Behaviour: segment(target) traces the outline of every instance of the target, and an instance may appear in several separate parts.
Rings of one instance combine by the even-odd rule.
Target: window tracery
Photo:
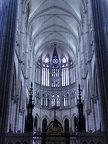
[[[45,86],[49,86],[49,76],[50,78],[49,71],[49,63],[50,59],[48,55],[47,55],[44,60],[42,68],[42,85]]]
[[[52,68],[51,66],[52,70],[51,72],[52,74],[52,78],[51,76],[52,82],[52,87],[60,87],[60,72],[59,61],[56,49],[55,47],[52,60]]]
[[[69,93],[68,88],[69,86],[70,88],[71,84],[74,84],[76,80],[75,73],[75,65],[71,57],[67,54],[61,53],[57,48],[56,50],[56,45],[51,52],[46,52],[44,55],[44,52],[38,60],[37,63],[36,67],[37,65],[36,73],[37,71],[37,77],[38,81],[36,81],[37,86],[40,87],[41,93],[44,93],[38,97],[36,95],[36,104],[37,106],[41,105],[41,107],[44,107],[49,108],[55,105],[55,102],[57,106],[61,106],[65,108],[70,107],[71,104],[73,104],[73,100],[69,95],[66,94]],[[57,91],[63,88],[66,88],[67,90],[67,91],[64,97],[64,92],[60,95],[59,91]],[[52,92],[51,95],[48,94],[47,89],[48,90]],[[55,93],[56,90],[58,93],[58,95],[56,94]],[[52,90],[53,91],[55,92],[53,94]],[[39,90],[40,89],[36,90],[39,91]],[[48,95],[50,96],[46,96]]]
[[[60,96],[58,95],[52,95],[52,99],[51,102],[52,100],[51,105],[52,107],[56,106],[59,107],[60,105]]]
[[[41,106],[44,107],[49,107],[49,100],[48,95],[43,94],[41,100]]]
[[[67,94],[63,96],[63,106],[66,107],[70,105],[69,97],[68,92]]]
[[[69,70],[68,63],[65,57],[63,55],[61,61],[62,71],[61,69],[62,73],[62,86],[66,86],[69,85]]]

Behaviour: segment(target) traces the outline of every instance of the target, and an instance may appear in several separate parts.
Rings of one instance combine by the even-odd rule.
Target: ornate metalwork
[[[78,110],[78,126],[77,124],[78,132],[86,131],[85,130],[85,118],[83,112],[83,104],[81,98],[81,93],[80,84],[79,87],[79,99],[77,104]]]
[[[29,101],[29,102],[27,106],[27,117],[25,117],[25,131],[29,132],[33,132],[33,120],[32,111],[34,107],[34,104],[32,104],[32,99],[33,91],[32,84],[31,82],[31,87],[29,93],[29,98],[30,96]]]

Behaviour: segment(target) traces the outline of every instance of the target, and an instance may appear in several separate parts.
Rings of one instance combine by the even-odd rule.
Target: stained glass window
[[[60,105],[60,96],[58,95],[55,96],[54,94],[52,97],[51,105],[52,107],[56,106],[59,107]]]
[[[42,85],[45,86],[49,86],[49,56],[46,56],[43,63],[42,70]]]
[[[70,57],[69,55],[65,55],[60,52],[58,48],[57,50],[56,44],[53,50],[52,49],[50,54],[50,52],[42,55],[37,62],[36,77],[36,81],[37,83],[43,85],[41,86],[51,87],[53,88],[69,86],[69,84],[71,84],[75,83],[76,77],[75,72],[76,74],[76,68],[73,63],[73,61]]]
[[[62,68],[61,72],[62,74],[61,73],[62,77],[62,86],[66,86],[69,85],[69,68],[68,63],[65,57],[63,55],[62,58],[61,62],[63,62],[61,64]]]
[[[52,87],[60,87],[60,74],[59,61],[57,54],[56,47],[54,50],[52,61],[52,73],[51,71],[52,75],[51,74],[52,77]]]

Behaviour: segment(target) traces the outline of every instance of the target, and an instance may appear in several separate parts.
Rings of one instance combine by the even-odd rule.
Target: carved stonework
[[[48,133],[51,134],[61,134],[63,130],[62,125],[57,119],[54,119],[54,121],[51,121],[48,126]]]
[[[33,132],[33,120],[32,111],[34,107],[34,104],[32,104],[32,97],[33,91],[32,84],[31,82],[31,87],[29,92],[30,94],[29,103],[28,101],[27,110],[27,117],[25,117],[25,131],[28,132]]]

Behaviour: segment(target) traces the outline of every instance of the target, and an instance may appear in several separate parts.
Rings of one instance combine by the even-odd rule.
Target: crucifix
[[[55,98],[55,104],[52,108],[54,109],[54,121],[56,118],[56,110],[59,109],[59,106],[57,106],[57,100]]]
[[[58,109],[60,107],[55,104],[53,107],[54,111],[54,117],[53,126],[54,128],[58,127],[58,120],[56,118],[56,109]]]

